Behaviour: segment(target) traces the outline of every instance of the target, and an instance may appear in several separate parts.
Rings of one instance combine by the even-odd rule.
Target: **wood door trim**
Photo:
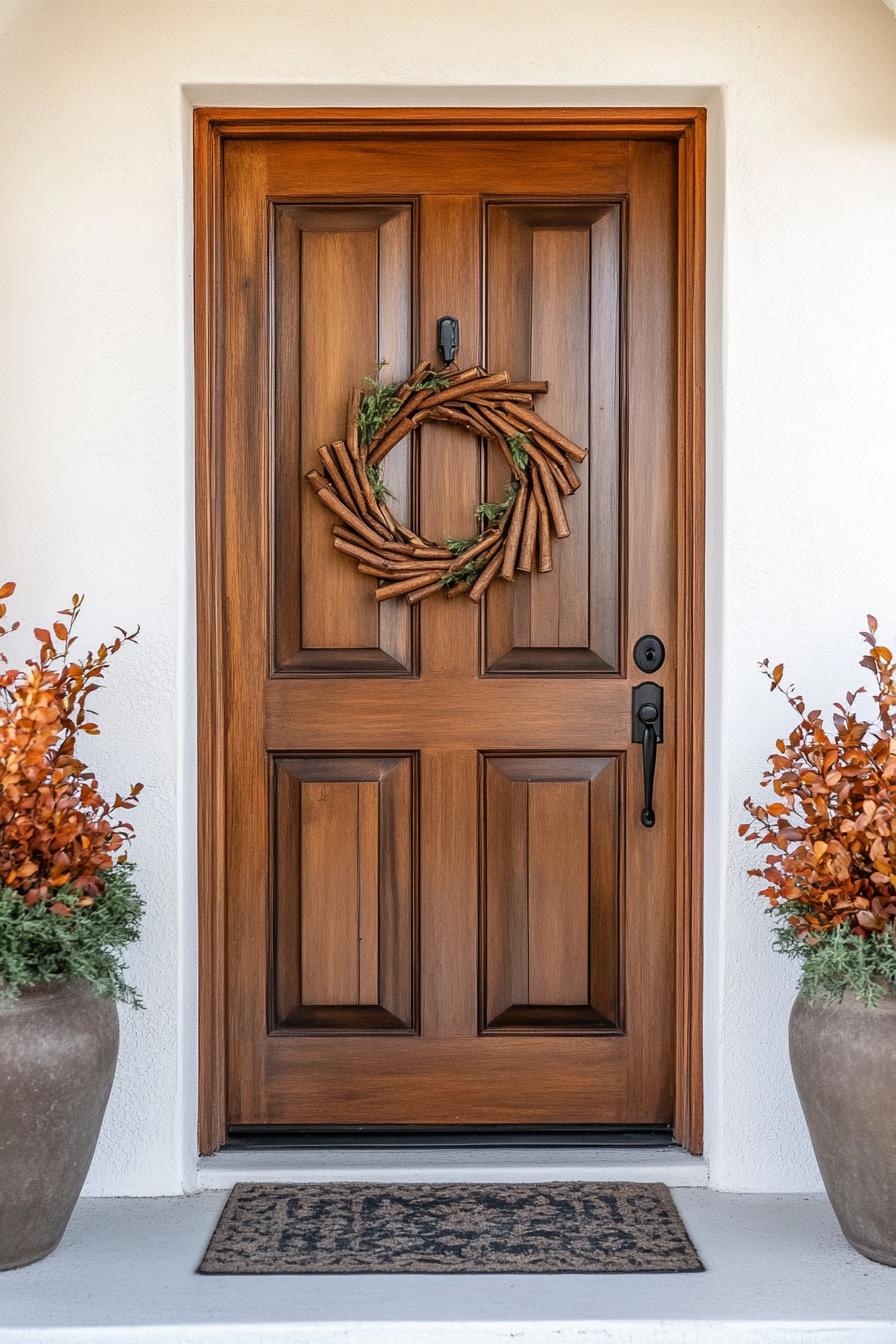
[[[472,136],[545,136],[608,139],[676,139],[690,133],[698,122],[705,122],[705,109],[697,107],[615,108],[467,108],[449,107],[426,109],[401,107],[370,109],[342,108],[208,108],[196,108],[194,115],[197,132],[232,138],[294,138],[308,136],[335,138],[363,134],[378,137],[397,137],[419,135]]]
[[[704,834],[703,787],[704,720],[705,518],[705,215],[706,115],[703,109],[678,138],[678,311],[677,428],[678,440],[677,657],[678,742],[691,745],[677,752],[676,940],[676,1049],[674,1133],[679,1142],[693,1153],[703,1152],[703,1048],[702,988],[703,974],[703,856]]]
[[[194,114],[194,300],[197,606],[199,1093],[198,1141],[201,1154],[213,1153],[226,1139],[225,932],[225,715],[223,679],[223,582],[219,435],[220,397],[216,357],[221,307],[220,246],[223,146],[227,139],[367,136],[373,138],[428,136],[499,138],[667,139],[678,143],[678,167],[677,568],[677,739],[692,748],[677,752],[675,1137],[694,1154],[703,1150],[702,1005],[704,526],[705,454],[704,430],[705,294],[705,108],[667,108],[572,108],[312,109],[198,108]]]

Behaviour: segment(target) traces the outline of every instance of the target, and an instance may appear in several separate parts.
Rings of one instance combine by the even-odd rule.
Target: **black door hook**
[[[449,365],[454,362],[459,345],[459,322],[457,318],[452,316],[443,316],[437,320],[437,343],[445,365]]]

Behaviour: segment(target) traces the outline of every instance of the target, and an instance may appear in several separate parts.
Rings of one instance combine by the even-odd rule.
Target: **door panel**
[[[486,598],[486,669],[491,672],[604,673],[619,669],[620,469],[623,203],[489,203],[485,211],[485,260],[488,288],[486,347],[489,367],[513,369],[515,376],[548,379],[549,393],[539,401],[539,413],[590,454],[577,470],[583,487],[564,501],[572,535],[555,548],[553,571],[547,574],[519,575],[512,585],[491,585]],[[493,449],[489,455],[488,498],[499,497],[505,472],[501,453]]]
[[[483,760],[481,916],[484,1013],[482,1030],[519,1032],[610,1031],[619,1029],[620,914],[619,909],[619,758],[615,756],[563,757],[525,757],[490,755]]]
[[[343,434],[348,395],[386,357],[396,366],[409,367],[412,344],[413,204],[340,203],[328,204],[274,204],[272,214],[274,417],[274,557],[272,573],[275,670],[280,672],[402,674],[412,670],[412,621],[408,606],[370,603],[369,584],[352,566],[331,564],[332,540],[328,518],[303,483],[304,473],[319,465],[317,447]],[[407,442],[398,445],[384,464],[383,475],[399,510],[407,514],[411,497],[410,451]]]
[[[253,136],[224,142],[222,158],[219,375],[221,470],[223,779],[226,901],[227,1119],[231,1124],[669,1124],[675,1067],[676,875],[680,870],[678,649],[677,268],[678,155],[673,141],[518,135]],[[321,444],[343,436],[348,395],[383,359],[397,381],[433,349],[436,319],[449,312],[461,321],[460,361],[551,381],[543,414],[589,450],[580,490],[568,500],[572,536],[556,545],[553,572],[493,584],[484,607],[436,596],[417,609],[373,600],[372,583],[331,547],[329,519],[301,480]],[[467,535],[476,503],[503,493],[507,473],[483,444],[445,424],[427,423],[387,459],[395,512],[428,536]],[[649,630],[665,641],[666,730],[657,763],[657,826],[641,827],[641,755],[631,741],[632,641]]]
[[[414,1031],[417,1019],[416,890],[415,816],[417,808],[415,759],[411,756],[338,756],[276,758],[275,797],[276,818],[272,864],[276,876],[274,1013],[272,1029],[326,1031]]]

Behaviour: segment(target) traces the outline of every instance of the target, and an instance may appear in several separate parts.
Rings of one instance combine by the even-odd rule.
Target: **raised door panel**
[[[278,1031],[414,1031],[417,981],[414,817],[415,759],[412,755],[276,757],[274,778],[275,810],[274,838],[276,871],[273,977],[273,1030]]]
[[[587,460],[576,468],[582,486],[563,501],[572,534],[553,548],[553,567],[549,573],[518,574],[513,584],[492,584],[485,605],[485,669],[491,673],[614,673],[619,670],[621,521],[620,516],[621,435],[622,211],[621,203],[492,203],[485,210],[485,255],[487,282],[487,362],[491,369],[507,368],[514,377],[547,379],[551,387],[538,404],[539,413],[574,441],[589,449]],[[488,498],[499,497],[507,471],[502,456],[491,450],[488,468]]]
[[[619,875],[619,758],[615,756],[487,756],[483,758],[481,812],[481,1029],[486,1032],[602,1032],[619,1030],[621,1021]]]
[[[272,298],[274,439],[272,581],[273,669],[276,674],[399,675],[413,671],[413,622],[406,604],[371,602],[370,581],[333,550],[332,519],[303,480],[306,472],[319,466],[319,446],[345,438],[349,395],[382,363],[390,379],[405,376],[412,362],[414,205],[341,202],[337,204],[275,204],[272,208]],[[405,442],[394,448],[383,465],[383,475],[400,516],[409,516],[413,491],[409,444]]]

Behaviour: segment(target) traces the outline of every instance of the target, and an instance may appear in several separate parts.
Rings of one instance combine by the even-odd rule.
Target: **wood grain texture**
[[[622,566],[620,500],[624,306],[622,255],[624,201],[559,204],[535,201],[508,203],[489,202],[484,218],[487,286],[487,360],[549,380],[549,391],[538,409],[568,438],[588,448],[588,458],[576,470],[583,487],[563,500],[572,536],[554,550],[551,574],[520,578],[512,587],[492,586],[486,599],[484,669],[494,674],[616,673],[620,666],[619,581]],[[503,466],[499,454],[490,453],[488,487],[491,496],[498,490]]]
[[[223,594],[223,538],[220,526],[221,461],[220,454],[220,230],[223,140],[209,122],[194,117],[194,354],[197,635],[197,716],[198,770],[197,808],[198,960],[198,1112],[197,1141],[200,1154],[212,1153],[226,1137],[226,958],[223,896],[226,888],[225,738]]]
[[[529,1003],[549,1006],[587,1002],[588,992],[590,827],[588,790],[586,781],[528,781],[529,835],[537,842],[530,846],[528,857],[528,927]]]
[[[480,962],[482,978],[481,1028],[485,1031],[544,1032],[618,1031],[620,948],[619,904],[621,868],[619,863],[618,756],[484,756],[482,763]]]
[[[275,870],[273,1031],[414,1031],[417,1018],[417,912],[415,836],[416,761],[413,756],[332,755],[275,757]]]
[[[615,108],[423,108],[257,108],[211,107],[195,109],[194,118],[198,134],[232,138],[307,138],[340,139],[364,132],[372,138],[404,138],[424,134],[435,139],[463,139],[490,133],[499,143],[509,138],[587,139],[592,140],[669,139],[677,141],[687,135],[697,123],[705,126],[706,108],[686,107]]]
[[[413,203],[378,204],[364,201],[306,205],[276,203],[272,217],[274,415],[272,605],[275,673],[399,675],[413,671],[412,614],[399,608],[377,609],[369,600],[370,583],[347,564],[331,564],[331,520],[304,483],[305,472],[319,466],[318,445],[345,437],[347,393],[386,360],[391,371],[408,369],[412,349]],[[406,441],[392,451],[383,472],[398,512],[407,515],[413,495],[409,449]]]
[[[677,525],[679,536],[677,580],[680,712],[677,729],[692,746],[678,757],[677,826],[681,840],[676,871],[676,1075],[675,1132],[680,1143],[694,1154],[703,1150],[703,1007],[704,683],[705,611],[704,604],[705,529],[705,296],[706,246],[706,110],[698,108],[679,137],[677,221],[678,252],[677,367]]]
[[[197,526],[200,702],[200,1146],[213,1151],[230,1121],[301,1116],[362,1123],[450,1123],[649,1122],[674,1113],[677,1136],[695,1151],[700,1146],[700,934],[702,607],[702,377],[704,114],[700,109],[291,111],[203,110],[196,115]],[[277,523],[264,518],[272,482],[266,456],[245,450],[268,442],[269,206],[310,194],[320,200],[340,194],[352,204],[420,199],[417,268],[410,292],[425,356],[435,311],[460,311],[468,340],[476,330],[480,201],[551,195],[562,210],[583,199],[632,202],[629,239],[620,234],[620,271],[606,286],[624,296],[622,318],[605,302],[590,318],[604,344],[615,320],[625,356],[605,386],[621,420],[599,432],[622,437],[626,481],[611,509],[620,520],[619,671],[605,680],[570,670],[569,687],[539,716],[529,692],[545,674],[532,659],[516,678],[512,714],[484,691],[479,626],[420,628],[419,677],[372,676],[365,668],[301,678],[269,676],[270,601],[261,582]],[[279,965],[267,930],[274,874],[267,851],[271,758],[296,753],[420,752],[420,895],[421,1035],[269,1029],[267,988]],[[599,827],[620,807],[625,881],[616,942],[625,972],[605,1015],[625,1023],[625,1035],[594,1036],[599,1052],[582,1053],[583,1036],[532,1032],[479,1037],[476,1010],[476,751],[593,752],[596,743],[625,762],[618,795],[594,801]],[[674,734],[662,748],[657,792],[665,807],[649,848],[638,830],[639,761],[627,738],[630,672],[624,650],[646,628],[661,634],[671,653],[662,675]],[[417,485],[420,514],[447,521],[460,502],[438,453],[423,458],[429,475]],[[440,282],[425,257],[440,254],[440,229],[453,209],[460,230],[457,269]],[[669,517],[631,490],[632,475],[659,461],[657,496],[671,508],[675,546],[663,563]],[[357,872],[368,872],[373,819],[356,789]],[[554,278],[575,269],[575,240],[540,239]],[[370,882],[358,878],[356,929],[371,928]],[[669,992],[650,994],[671,952]],[[354,992],[372,970],[358,951]],[[395,912],[378,901],[379,939]],[[429,706],[436,726],[424,732],[415,714]],[[474,450],[471,504],[482,479]],[[358,1011],[357,1004],[320,1006],[324,1013]],[[388,692],[403,688],[412,694],[406,705]],[[543,289],[558,313],[562,295]],[[432,608],[472,606],[433,599]],[[611,881],[598,856],[598,881]],[[635,947],[647,968],[637,974]]]

